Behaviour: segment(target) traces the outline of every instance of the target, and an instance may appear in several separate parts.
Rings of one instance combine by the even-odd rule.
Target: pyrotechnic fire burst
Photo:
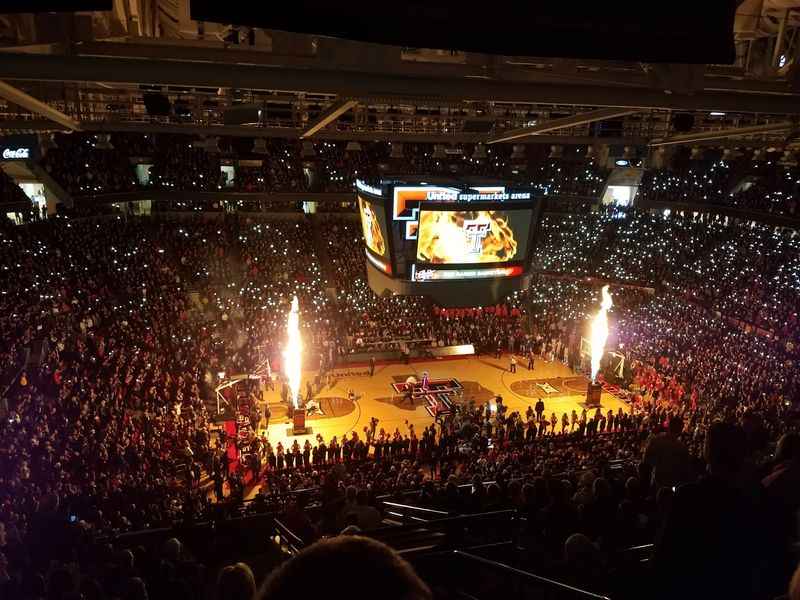
[[[291,396],[291,400],[295,409],[299,407],[299,400],[301,376],[301,355],[302,345],[299,328],[299,309],[297,296],[295,296],[292,301],[290,310],[287,316],[287,342],[283,353],[284,361],[284,373],[287,378]]]
[[[601,359],[603,355],[606,341],[608,337],[608,325],[607,312],[612,306],[612,298],[608,291],[609,287],[607,285],[602,288],[602,297],[600,309],[592,321],[590,333],[591,349],[591,379],[593,383],[596,382],[596,376],[599,371]]]

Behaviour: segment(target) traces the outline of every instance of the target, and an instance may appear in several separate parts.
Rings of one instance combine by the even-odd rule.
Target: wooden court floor
[[[314,444],[318,433],[328,442],[334,434],[339,439],[355,430],[361,437],[372,416],[379,418],[378,431],[383,428],[391,434],[398,428],[404,435],[408,430],[408,422],[419,432],[434,421],[420,400],[412,406],[395,393],[390,384],[404,381],[412,375],[421,381],[423,372],[427,372],[431,380],[455,378],[464,386],[463,400],[473,399],[477,403],[485,403],[499,393],[510,411],[518,411],[522,414],[541,397],[545,404],[545,415],[555,412],[560,421],[562,413],[582,410],[587,380],[559,362],[537,360],[532,372],[525,368],[527,363],[519,356],[516,373],[510,373],[508,354],[499,359],[486,356],[395,364],[377,365],[373,376],[369,377],[367,367],[358,367],[335,370],[329,385],[324,383],[315,395],[325,415],[310,417],[307,422],[311,429],[308,435],[292,436],[285,406],[281,401],[279,387],[274,391],[265,390],[265,401],[269,402],[272,415],[267,433],[273,448],[279,440],[288,448],[296,438],[301,447],[307,438]],[[603,412],[620,408],[627,412],[627,404],[604,391],[601,401]],[[304,372],[301,389],[306,391],[306,381],[313,381],[317,372]],[[355,402],[349,402],[348,396],[351,389],[356,396]],[[263,433],[265,422],[263,418],[259,425],[259,434]]]

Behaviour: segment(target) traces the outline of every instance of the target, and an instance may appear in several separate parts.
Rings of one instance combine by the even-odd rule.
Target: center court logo
[[[470,254],[481,254],[483,247],[483,241],[489,233],[492,225],[486,221],[465,221],[463,227],[467,244],[467,252]]]

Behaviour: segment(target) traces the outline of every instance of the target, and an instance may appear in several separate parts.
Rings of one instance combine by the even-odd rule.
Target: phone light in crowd
[[[301,373],[301,351],[302,347],[299,329],[299,306],[297,296],[294,296],[291,304],[291,308],[287,316],[287,342],[283,353],[285,365],[285,369],[284,373],[287,378],[291,395],[291,399],[295,409],[299,408],[298,399],[299,401]]]
[[[608,324],[607,313],[613,305],[608,284],[602,288],[602,297],[600,309],[592,321],[590,334],[591,348],[591,381],[596,384],[596,377],[599,371],[601,359],[603,355],[606,341],[608,337]]]

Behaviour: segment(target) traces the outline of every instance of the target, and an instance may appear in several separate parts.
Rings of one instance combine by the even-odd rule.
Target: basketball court
[[[377,365],[373,376],[369,376],[369,367],[350,367],[333,370],[329,383],[324,383],[314,395],[322,414],[312,414],[307,419],[309,434],[293,436],[285,404],[281,401],[279,385],[273,392],[264,388],[264,397],[272,413],[267,437],[274,446],[280,440],[286,448],[296,439],[302,445],[307,438],[315,443],[318,433],[327,441],[335,435],[339,439],[355,430],[361,438],[372,417],[379,419],[378,432],[382,428],[391,433],[398,429],[404,434],[411,423],[418,432],[435,421],[432,412],[448,409],[448,404],[485,403],[501,394],[509,412],[518,411],[522,414],[540,398],[545,402],[545,415],[555,412],[560,421],[562,413],[583,410],[588,380],[560,362],[549,362],[537,359],[533,371],[526,370],[526,362],[519,356],[516,373],[510,373],[508,354],[499,359],[488,356],[420,361],[404,364]],[[426,372],[429,378],[428,393],[416,393],[412,402],[403,394],[405,383],[410,376],[420,382]],[[601,398],[602,411],[628,410],[626,402],[605,390]],[[306,381],[313,381],[318,373],[304,371],[301,389],[306,390]],[[259,435],[265,430],[263,417],[258,428]],[[348,399],[351,391],[355,394],[355,402]]]

